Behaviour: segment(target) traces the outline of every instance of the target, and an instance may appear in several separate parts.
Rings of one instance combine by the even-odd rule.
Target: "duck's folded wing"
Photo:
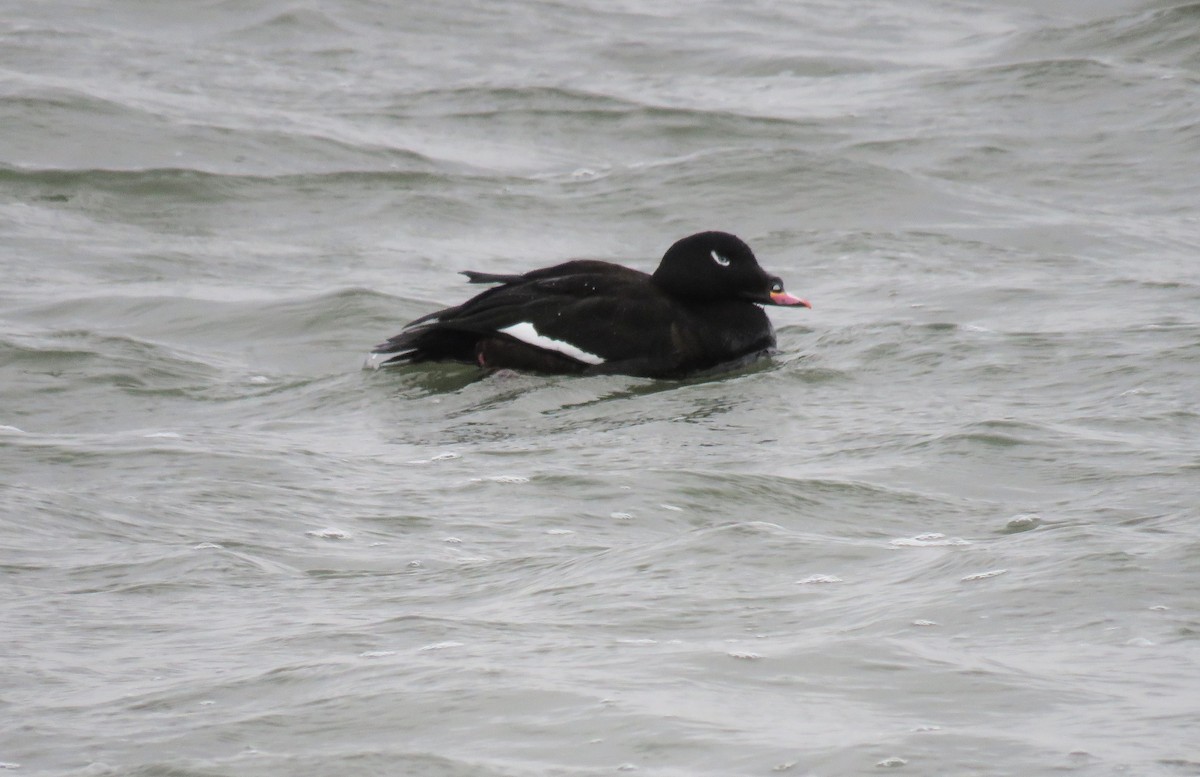
[[[474,272],[470,277],[501,283],[456,306],[437,311],[410,322],[401,333],[374,348],[376,363],[447,360],[482,363],[481,353],[510,344],[506,352],[522,348],[546,352],[588,368],[646,357],[668,364],[678,351],[671,309],[641,272],[605,263],[581,260],[533,272],[541,277],[533,279],[521,275],[517,282],[507,277]],[[617,269],[599,273],[576,272],[593,264]]]
[[[611,294],[597,287],[603,284],[572,279],[553,279],[515,286],[497,287],[457,307],[437,313],[423,321],[419,320],[389,342],[389,346],[414,342],[418,333],[436,330],[469,333],[477,337],[499,336],[508,337],[534,347],[556,352],[590,365],[622,360],[649,353],[665,356],[672,351],[669,310],[647,304],[637,296]]]

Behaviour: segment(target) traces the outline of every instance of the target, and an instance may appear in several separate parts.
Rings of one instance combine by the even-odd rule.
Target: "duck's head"
[[[812,307],[807,301],[787,293],[780,278],[770,275],[760,267],[753,253],[747,244],[732,234],[716,231],[696,233],[678,241],[667,250],[653,276],[655,283],[672,296],[689,299],[714,301],[736,299],[767,305]]]

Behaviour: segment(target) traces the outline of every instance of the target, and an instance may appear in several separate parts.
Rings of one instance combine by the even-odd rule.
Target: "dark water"
[[[1200,774],[1200,5],[1171,3],[380,3],[357,0],[164,3],[24,1],[0,12],[0,616],[0,767],[34,775],[491,775]],[[681,382],[491,374],[454,366],[362,371],[366,351],[409,319],[466,297],[460,269],[508,273],[585,255],[650,269],[673,240],[701,228],[735,231],[814,311],[772,310],[781,348],[775,360],[721,377]]]

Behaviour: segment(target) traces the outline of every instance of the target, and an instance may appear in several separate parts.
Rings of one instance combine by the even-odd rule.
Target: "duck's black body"
[[[435,361],[465,362],[485,368],[505,368],[564,374],[621,374],[674,379],[768,352],[775,344],[774,330],[760,304],[809,306],[807,302],[784,293],[781,281],[761,270],[747,244],[727,233],[705,232],[680,240],[668,250],[654,275],[602,261],[576,260],[516,276],[466,272],[471,283],[500,283],[462,304],[413,320],[402,332],[374,349],[369,363],[376,366]]]

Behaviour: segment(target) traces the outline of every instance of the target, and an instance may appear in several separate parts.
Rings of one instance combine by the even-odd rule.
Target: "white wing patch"
[[[719,265],[723,267],[726,267],[730,265],[730,260],[716,251],[717,250],[712,250],[710,254],[713,260]]]
[[[595,365],[603,363],[605,359],[599,356],[583,350],[567,342],[547,337],[538,333],[533,324],[528,322],[522,322],[497,330],[525,343],[546,350],[557,352],[584,363]]]

